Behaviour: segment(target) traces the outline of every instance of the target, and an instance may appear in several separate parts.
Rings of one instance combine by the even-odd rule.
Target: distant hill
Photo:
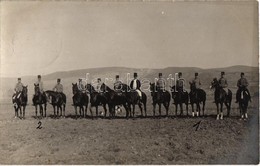
[[[41,76],[43,80],[45,89],[52,89],[56,82],[56,78],[61,78],[64,86],[64,91],[68,96],[71,100],[72,93],[71,95],[71,83],[74,83],[78,81],[78,78],[85,78],[87,73],[89,73],[90,79],[95,79],[99,77],[103,80],[106,78],[115,78],[115,75],[120,75],[120,78],[125,82],[127,77],[127,73],[130,73],[131,78],[133,78],[133,73],[137,72],[140,79],[146,78],[154,83],[154,78],[157,78],[160,71],[166,79],[171,73],[174,78],[174,74],[181,71],[183,73],[183,77],[188,81],[194,77],[194,72],[199,72],[200,78],[203,85],[202,88],[208,89],[213,78],[215,77],[219,78],[221,71],[225,71],[229,86],[231,89],[236,90],[236,81],[240,76],[240,72],[245,72],[246,76],[249,79],[251,91],[254,91],[254,93],[258,93],[258,87],[259,83],[258,74],[259,70],[258,67],[240,66],[231,66],[233,67],[221,68],[204,69],[192,67],[169,67],[162,69],[138,69],[122,67],[116,67],[94,68],[77,70],[57,72]],[[1,78],[0,83],[0,102],[10,102],[13,91],[17,78]],[[26,76],[21,78],[24,84],[29,86],[29,100],[31,103],[31,98],[33,94],[34,89],[33,83],[37,80],[36,76]],[[110,86],[112,86],[113,81],[109,81],[106,83]]]

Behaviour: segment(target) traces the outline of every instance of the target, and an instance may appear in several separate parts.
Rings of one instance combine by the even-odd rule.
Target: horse
[[[147,97],[145,93],[144,92],[140,92],[142,93],[142,97],[140,100],[140,96],[139,96],[137,91],[132,89],[126,84],[122,84],[122,91],[126,93],[127,102],[129,105],[129,109],[130,117],[131,117],[133,113],[133,118],[135,114],[135,106],[137,103],[141,111],[141,117],[143,117],[143,111],[142,104],[144,107],[145,117],[147,116],[146,105],[147,101]],[[133,108],[132,114],[131,113],[131,105]]]
[[[80,117],[84,117],[84,119],[87,115],[87,111],[89,100],[89,98],[87,94],[82,92],[78,89],[78,87],[77,83],[73,84],[72,82],[72,86],[73,98],[72,96],[73,101],[73,105],[75,109],[76,119],[77,117],[77,107],[79,107]],[[93,119],[93,115],[91,111],[91,115]],[[84,108],[85,105],[85,110]]]
[[[105,97],[107,98],[109,109],[110,114],[113,119],[115,116],[115,106],[119,105],[123,105],[124,109],[125,107],[126,113],[126,117],[128,120],[129,114],[129,106],[127,102],[127,98],[125,93],[117,92],[111,89],[106,85],[103,83],[100,88],[100,90],[104,92]]]
[[[250,95],[246,90],[247,89],[243,89],[239,92],[241,92],[241,94],[238,101],[239,106],[240,114],[241,119],[247,119],[248,117],[247,112],[248,108],[248,104],[251,98]]]
[[[217,120],[219,119],[219,115],[221,120],[222,118],[223,120],[223,104],[225,104],[227,109],[227,116],[230,116],[231,105],[232,97],[232,93],[230,89],[228,89],[228,93],[221,87],[220,86],[218,81],[215,77],[211,83],[211,85],[210,89],[215,89],[214,93],[214,97],[215,103],[217,107]],[[220,116],[219,114],[219,105],[220,106]]]
[[[190,88],[191,90],[189,94],[190,102],[190,103],[192,107],[192,115],[194,118],[194,104],[196,104],[196,114],[197,116],[201,116],[201,112],[200,114],[201,109],[200,105],[202,102],[202,112],[204,117],[205,104],[206,100],[206,92],[202,89],[198,89],[195,87],[195,83],[190,83]]]
[[[92,107],[95,107],[96,109],[96,118],[98,115],[98,106],[101,104],[103,107],[105,112],[104,116],[105,118],[107,114],[107,110],[106,105],[108,103],[107,99],[104,94],[103,92],[99,93],[97,92],[91,84],[88,84],[87,83],[86,88],[90,94],[90,112],[92,112]]]
[[[47,97],[45,93],[43,92],[42,94],[40,91],[39,84],[34,84],[34,89],[35,93],[32,100],[33,102],[34,107],[35,105],[35,110],[36,116],[37,118],[37,106],[39,106],[40,112],[40,116],[42,117],[46,117],[46,111],[47,101]]]
[[[150,83],[150,90],[152,98],[153,104],[152,102],[153,108],[153,117],[155,117],[155,113],[156,105],[157,103],[159,107],[159,115],[161,118],[161,104],[163,104],[166,110],[166,116],[168,116],[168,112],[171,98],[170,93],[169,91],[165,91],[159,90],[158,89],[155,85],[155,83]]]
[[[15,111],[15,118],[18,117],[19,117],[18,114],[19,111],[17,110],[20,110],[20,116],[23,116],[20,118],[24,119],[25,117],[25,110],[27,105],[28,97],[28,89],[27,87],[29,86],[23,86],[22,91],[20,93],[19,97],[16,97],[15,100],[13,95],[13,99],[12,97],[13,101],[14,105],[15,103],[14,107]]]
[[[66,101],[66,95],[63,93],[59,93],[54,91],[49,90],[45,91],[45,92],[47,96],[47,98],[49,101],[51,96],[51,104],[53,107],[54,113],[55,118],[56,116],[62,116],[63,113],[63,117],[65,117],[65,113]],[[56,112],[56,106],[57,108],[57,115]],[[60,115],[59,114],[59,109],[60,111]]]
[[[173,103],[175,106],[175,114],[177,117],[178,105],[180,106],[180,115],[183,115],[183,105],[181,104],[185,104],[186,106],[187,117],[189,115],[188,112],[189,96],[188,92],[187,91],[183,92],[178,91],[176,90],[176,86],[172,86],[171,89],[172,94],[172,98],[174,101],[174,103]]]

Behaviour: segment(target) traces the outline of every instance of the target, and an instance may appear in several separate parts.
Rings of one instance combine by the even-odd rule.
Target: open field
[[[204,70],[193,68],[177,68],[173,70],[172,68],[167,68],[162,71],[166,75],[174,72],[183,71],[184,78],[191,79],[195,71],[199,71],[202,81],[203,87],[207,94],[205,118],[178,117],[174,117],[176,111],[172,103],[170,106],[169,117],[158,118],[154,119],[151,117],[152,113],[151,96],[147,93],[148,99],[147,108],[148,118],[139,118],[140,112],[138,107],[136,110],[136,118],[127,120],[123,118],[125,115],[125,111],[117,115],[119,118],[111,120],[98,118],[93,120],[89,118],[85,119],[75,119],[75,113],[74,109],[71,105],[71,83],[76,82],[78,77],[83,76],[88,70],[55,73],[43,77],[46,89],[51,89],[54,85],[58,77],[62,78],[68,101],[66,109],[66,118],[56,119],[52,118],[53,112],[52,108],[48,103],[47,112],[47,118],[41,120],[34,118],[35,113],[31,100],[35,78],[31,76],[22,78],[24,83],[29,85],[29,102],[26,111],[26,120],[14,119],[14,111],[10,101],[12,93],[12,89],[16,81],[16,78],[1,78],[0,113],[0,164],[250,164],[255,164],[259,162],[259,96],[258,68],[239,67],[237,68],[215,69]],[[213,102],[213,91],[209,90],[210,81],[215,77],[219,77],[219,71],[226,70],[229,86],[233,93],[232,109],[230,118],[224,117],[224,120],[215,121],[216,115],[216,108]],[[236,81],[239,77],[240,70],[245,72],[250,84],[249,90],[252,96],[252,101],[249,105],[249,120],[245,121],[239,119],[238,105],[234,103],[236,88]],[[92,69],[90,72],[93,78],[98,76],[103,77],[112,76],[129,72],[131,73],[137,70],[123,69],[114,68],[116,69],[96,70]],[[147,70],[137,71],[140,77],[153,78],[157,76],[159,70]],[[36,129],[40,120],[42,129]],[[197,131],[194,125],[201,121]],[[165,115],[165,111],[162,107],[162,114]],[[191,109],[189,106],[189,115],[191,115]],[[226,115],[226,107],[223,114]],[[102,111],[102,107],[98,108]]]
[[[124,110],[119,117],[120,118],[111,120],[98,118],[93,120],[89,119],[75,119],[73,107],[67,104],[66,118],[56,119],[51,118],[52,113],[52,109],[49,105],[47,111],[48,117],[41,120],[42,124],[42,129],[36,129],[38,125],[39,120],[34,118],[34,107],[28,106],[25,120],[14,119],[14,112],[11,104],[1,104],[0,115],[0,158],[1,164],[190,164],[231,163],[235,164],[242,163],[258,163],[258,128],[259,124],[258,119],[258,102],[258,98],[254,98],[249,111],[249,121],[238,120],[238,110],[233,108],[231,114],[232,117],[217,121],[215,119],[215,112],[214,105],[209,103],[207,108],[212,107],[206,111],[207,117],[203,118],[175,118],[171,117],[167,118],[155,119],[151,118],[152,112],[152,108],[150,103],[148,103],[148,118],[143,119],[139,118],[126,120],[120,117],[125,116]],[[197,131],[193,125],[199,122],[202,121]],[[170,114],[174,115],[174,106],[171,104]],[[137,109],[137,116],[140,115],[139,109]]]

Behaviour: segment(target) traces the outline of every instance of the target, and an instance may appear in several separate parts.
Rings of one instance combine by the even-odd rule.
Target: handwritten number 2
[[[42,122],[40,120],[38,123],[38,127],[35,129],[41,129],[42,127],[41,126]]]

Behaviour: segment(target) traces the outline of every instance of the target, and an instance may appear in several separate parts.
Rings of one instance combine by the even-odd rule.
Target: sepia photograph
[[[181,164],[190,165],[205,164],[212,165],[242,164],[246,165],[259,164],[259,28],[258,1],[253,0],[239,1],[217,1],[133,0],[56,0],[24,0],[20,1],[2,0],[0,6],[0,165],[7,165],[177,165]]]

